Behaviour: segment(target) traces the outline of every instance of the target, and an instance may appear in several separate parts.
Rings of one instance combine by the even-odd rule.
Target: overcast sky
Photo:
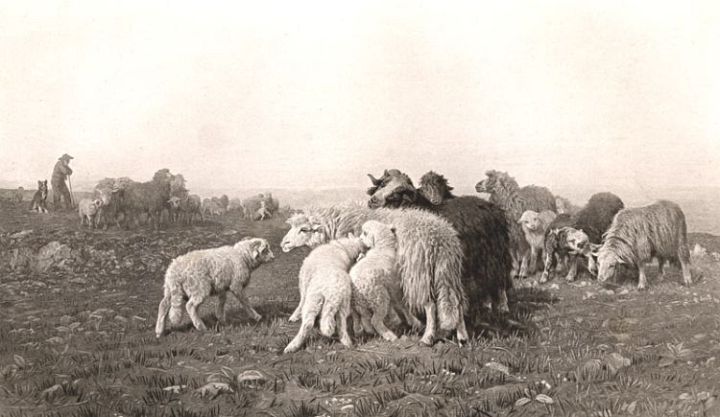
[[[74,156],[75,184],[110,176],[148,179],[156,169],[166,167],[186,175],[190,188],[368,186],[365,174],[396,166],[416,178],[430,168],[445,174],[455,186],[472,186],[491,168],[509,171],[521,184],[534,183],[557,187],[588,183],[639,187],[720,185],[720,7],[717,2],[577,1],[420,2],[416,1],[300,2],[115,2],[91,1],[3,1],[0,13],[0,179],[5,184],[33,185],[37,179],[49,178],[54,163],[63,152]]]

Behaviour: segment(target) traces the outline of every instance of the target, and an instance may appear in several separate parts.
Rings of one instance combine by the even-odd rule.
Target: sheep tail
[[[442,330],[453,330],[458,326],[461,312],[467,310],[468,301],[460,279],[462,271],[462,263],[460,258],[451,257],[453,258],[441,260],[436,266],[434,277],[433,288],[437,305],[437,311],[440,327]]]

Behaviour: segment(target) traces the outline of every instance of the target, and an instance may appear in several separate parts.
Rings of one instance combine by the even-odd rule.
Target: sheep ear
[[[314,225],[312,226],[312,230],[315,232],[322,232],[324,231],[324,227],[323,226],[318,224],[319,225]]]

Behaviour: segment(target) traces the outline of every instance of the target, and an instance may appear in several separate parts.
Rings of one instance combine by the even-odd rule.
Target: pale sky
[[[452,2],[446,1],[279,2],[267,1],[128,2],[94,1],[2,1],[0,9],[0,182],[32,187],[37,179],[49,178],[54,163],[63,152],[74,155],[75,185],[108,176],[148,180],[155,170],[165,167],[185,175],[191,188],[300,187],[368,186],[366,173],[396,167],[416,178],[431,168],[444,174],[458,187],[472,187],[490,168],[508,171],[521,182],[553,186],[594,183],[612,186],[720,186],[720,6],[717,2],[545,1]]]

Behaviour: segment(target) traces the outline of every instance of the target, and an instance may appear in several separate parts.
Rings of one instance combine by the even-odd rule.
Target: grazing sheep
[[[459,342],[465,342],[468,338],[464,320],[464,313],[468,303],[461,283],[462,263],[462,247],[456,232],[446,220],[426,211],[411,209],[394,210],[386,209],[373,210],[359,205],[343,205],[326,208],[309,208],[303,213],[295,213],[287,222],[291,227],[281,242],[284,253],[300,246],[313,247],[349,233],[359,233],[362,224],[368,220],[375,220],[395,225],[398,242],[397,261],[405,301],[412,312],[424,308],[426,319],[425,331],[420,343],[431,345],[435,336],[438,318],[441,329],[447,330],[456,329]],[[300,282],[300,304],[290,319],[298,319],[304,300],[304,283]]]
[[[658,258],[660,274],[664,276],[664,261],[679,260],[685,285],[691,285],[690,257],[687,239],[687,229],[685,216],[680,206],[673,202],[661,200],[653,204],[643,207],[620,210],[615,216],[610,227],[605,235],[603,244],[597,252],[598,276],[598,281],[603,282],[614,276],[618,265],[623,264],[637,268],[639,273],[638,284],[638,289],[644,289],[647,284],[644,263],[651,261],[653,257]]]
[[[453,189],[443,176],[430,171],[421,178],[421,187],[417,190],[408,176],[397,170],[385,170],[381,178],[377,179],[369,175],[374,185],[367,192],[372,196],[368,202],[368,207],[411,207],[423,209],[438,214],[453,225],[463,246],[463,262],[462,283],[470,302],[466,314],[469,319],[479,319],[482,315],[478,314],[481,307],[494,308],[502,312],[509,311],[506,292],[512,287],[510,273],[512,266],[507,222],[503,211],[495,204],[473,196],[465,196],[457,197],[452,194]]]
[[[534,274],[539,254],[544,250],[545,234],[546,230],[557,215],[555,212],[548,210],[543,211],[539,213],[532,210],[526,210],[522,215],[518,221],[521,226],[525,236],[526,240],[530,246],[529,270],[529,274]]]
[[[555,199],[551,192],[545,188],[532,185],[520,188],[517,182],[508,173],[491,170],[486,172],[487,178],[476,184],[476,192],[481,193],[489,193],[491,202],[495,203],[505,210],[510,229],[510,244],[512,249],[513,265],[512,275],[523,279],[527,277],[528,259],[530,247],[518,222],[523,212],[530,210],[541,212],[547,210],[556,211]]]
[[[351,313],[351,300],[352,292],[351,279],[348,273],[352,265],[365,248],[361,240],[351,234],[348,237],[330,241],[315,248],[303,262],[299,274],[299,281],[305,288],[301,292],[305,295],[300,311],[301,325],[296,337],[284,348],[284,353],[291,353],[300,349],[308,337],[319,314],[321,333],[327,337],[331,337],[335,331],[336,324],[341,343],[345,346],[352,346],[352,341],[348,333],[347,322],[348,317]]]
[[[164,331],[165,319],[168,314],[171,324],[178,325],[182,315],[182,305],[187,299],[186,310],[195,328],[201,332],[207,329],[196,310],[206,298],[212,295],[217,295],[219,300],[216,311],[216,317],[221,322],[225,321],[225,304],[228,290],[235,295],[243,308],[256,322],[262,318],[251,306],[243,291],[249,283],[252,271],[261,265],[275,259],[267,241],[260,238],[245,238],[234,245],[210,249],[192,251],[173,260],[166,271],[164,285],[164,296],[159,305],[156,327],[156,337],[160,337]]]
[[[607,231],[616,213],[624,207],[622,200],[617,196],[608,192],[593,194],[585,206],[574,215],[560,214],[550,225],[547,230],[551,230],[567,227],[582,231],[588,238],[590,244],[601,244],[603,234]],[[569,262],[569,272],[566,278],[572,282],[576,277],[578,257],[571,254],[568,258]],[[593,258],[588,254],[589,246],[583,248],[583,256],[588,259],[588,269],[592,271]],[[546,282],[550,277],[550,269],[547,264],[540,282]],[[548,256],[553,257],[555,253],[547,253],[548,249],[554,249],[553,245],[546,245],[546,260]],[[569,253],[560,247],[560,255],[564,256]]]
[[[96,228],[100,219],[97,215],[99,211],[102,206],[102,200],[98,199],[94,199],[84,198],[78,204],[78,211],[80,218],[80,223],[82,227],[87,220],[87,225],[92,228]]]
[[[402,315],[412,327],[418,330],[422,329],[422,323],[406,308],[402,299],[403,294],[396,261],[397,253],[397,239],[395,227],[374,220],[370,220],[362,225],[361,242],[369,249],[363,258],[356,263],[350,271],[350,275],[352,283],[352,305],[354,312],[359,315],[363,325],[354,320],[356,331],[364,327],[367,331],[374,329],[380,336],[389,341],[393,341],[398,338],[392,331],[385,326],[384,321],[390,310],[395,310]]]

